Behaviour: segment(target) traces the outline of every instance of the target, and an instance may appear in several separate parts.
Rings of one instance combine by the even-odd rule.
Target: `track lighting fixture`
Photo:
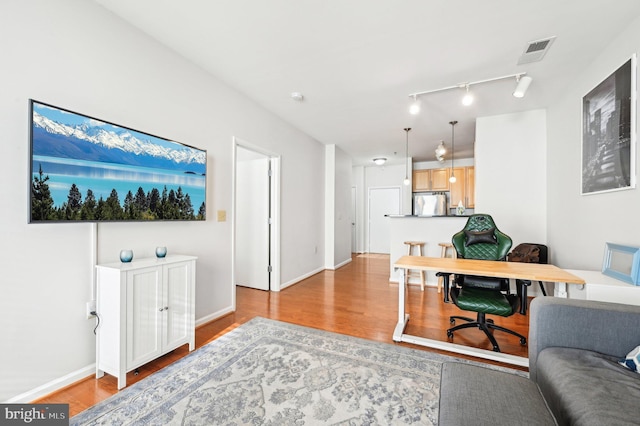
[[[469,84],[465,84],[466,92],[463,98],[462,99],[462,104],[466,106],[468,106],[472,104],[474,99],[472,94],[469,91]]]
[[[380,166],[385,164],[387,160],[386,158],[380,157],[378,158],[374,158],[373,161],[376,165],[380,165]]]
[[[523,98],[528,88],[532,81],[532,78],[529,76],[523,75],[525,76],[519,76],[516,78],[517,82],[517,84],[515,89],[513,93],[513,96],[517,98]]]
[[[421,107],[421,101],[417,99],[417,96],[414,96],[414,99],[409,108],[409,110],[410,114],[415,115],[419,114]]]
[[[471,86],[505,79],[515,78],[517,85],[515,90],[513,93],[513,97],[522,98],[525,94],[528,87],[533,79],[524,72],[520,73],[514,74],[477,81],[462,83],[455,85],[427,91],[413,93],[408,96],[414,99],[410,107],[410,113],[414,115],[419,113],[420,109],[420,101],[419,97],[425,95],[438,92],[455,89],[465,89],[465,94],[461,102],[466,106],[471,105],[474,99],[470,89]]]

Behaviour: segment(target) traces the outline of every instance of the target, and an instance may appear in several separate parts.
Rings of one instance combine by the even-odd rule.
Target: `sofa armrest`
[[[538,354],[546,347],[561,347],[585,349],[622,358],[632,349],[640,344],[640,307],[636,306],[603,302],[570,299],[551,297],[537,297],[531,302],[529,337],[529,369],[530,377],[535,383],[536,379],[536,363]]]

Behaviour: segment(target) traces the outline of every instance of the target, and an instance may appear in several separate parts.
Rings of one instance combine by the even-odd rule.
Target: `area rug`
[[[455,358],[391,344],[379,343],[262,318],[255,318],[185,357],[72,418],[71,425],[267,425],[353,425],[406,424],[437,425],[441,364]],[[524,375],[528,373],[482,364],[487,367]],[[475,362],[458,359],[460,363],[480,364]]]

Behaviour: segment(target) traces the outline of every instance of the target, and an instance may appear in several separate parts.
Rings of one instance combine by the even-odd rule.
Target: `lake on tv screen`
[[[157,169],[109,163],[41,156],[34,156],[33,163],[33,177],[37,177],[41,168],[45,177],[49,177],[48,184],[55,207],[59,207],[68,200],[69,191],[73,183],[78,187],[84,201],[88,188],[92,191],[96,201],[100,199],[106,200],[111,194],[112,190],[116,189],[121,206],[129,190],[135,196],[140,186],[147,195],[155,187],[161,195],[166,186],[167,191],[182,189],[183,194],[188,194],[193,208],[196,213],[205,199],[206,183],[206,177],[202,175],[173,170]]]

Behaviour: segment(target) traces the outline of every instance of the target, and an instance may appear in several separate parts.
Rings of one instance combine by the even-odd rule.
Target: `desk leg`
[[[448,273],[439,272],[435,275],[443,278],[443,297],[444,303],[449,303],[449,296],[450,280],[450,276],[452,276]]]
[[[556,282],[554,285],[554,295],[555,297],[566,298],[568,297],[567,288],[567,287],[566,283],[562,282]]]
[[[405,313],[405,297],[406,293],[405,288],[405,275],[407,271],[404,269],[399,269],[398,282],[398,321],[394,331],[392,339],[397,342],[402,341],[402,336],[407,322],[409,318],[409,315]]]

